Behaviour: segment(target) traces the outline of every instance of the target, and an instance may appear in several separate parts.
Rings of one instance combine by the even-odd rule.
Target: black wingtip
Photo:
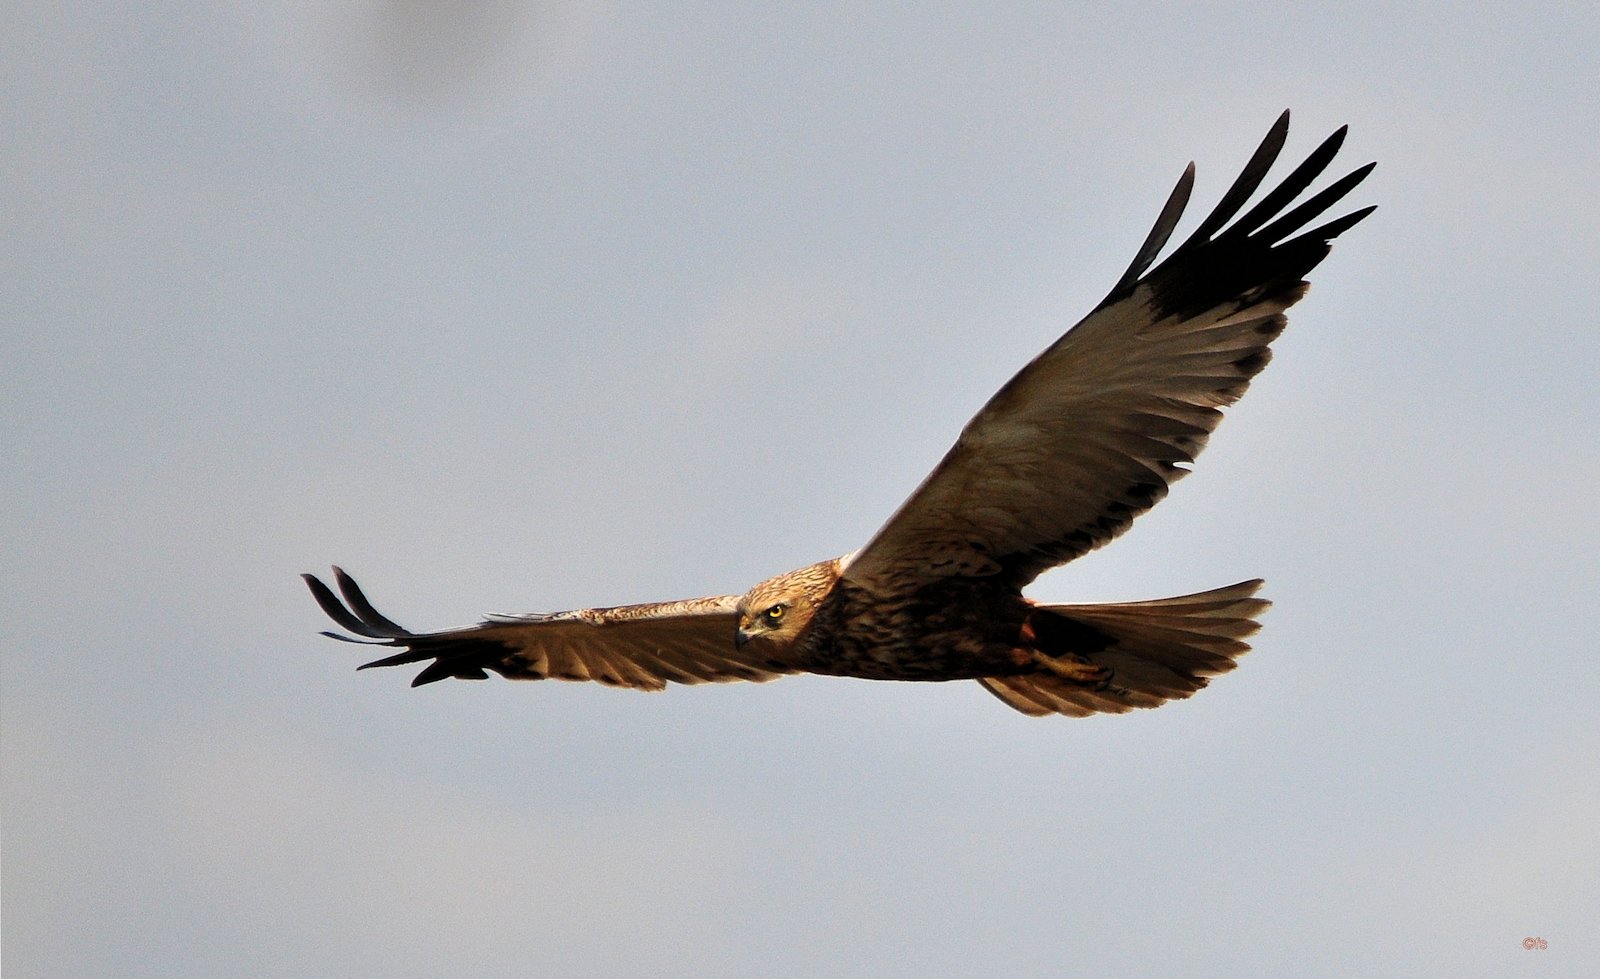
[[[338,566],[332,566],[334,581],[343,597],[343,602],[328,585],[312,574],[301,574],[302,578],[320,607],[335,623],[357,636],[372,640],[389,641],[413,638],[414,634],[388,619],[376,610],[353,579]]]
[[[1371,162],[1350,172],[1256,232],[1257,236],[1268,243],[1277,243],[1289,237],[1310,221],[1318,217],[1366,179],[1375,168],[1377,162]]]
[[[1169,240],[1184,212],[1190,199],[1195,181],[1196,165],[1191,160],[1171,192],[1147,238],[1124,273],[1101,304],[1109,303],[1131,289],[1153,262]]]
[[[1290,113],[1283,112],[1216,207],[1187,239],[1145,271],[1146,249],[1141,249],[1135,269],[1121,281],[1106,302],[1122,298],[1140,286],[1149,285],[1156,308],[1162,315],[1192,315],[1255,289],[1292,289],[1329,253],[1331,240],[1371,214],[1370,206],[1327,222],[1324,215],[1372,172],[1374,164],[1361,166],[1296,204],[1295,200],[1321,177],[1345,142],[1349,126],[1338,127],[1282,179],[1269,186],[1258,203],[1246,210],[1245,204],[1263,184],[1283,148]],[[1309,231],[1301,230],[1319,220],[1326,221]]]
[[[1212,211],[1177,250],[1184,251],[1207,241],[1233,218],[1260,186],[1286,145],[1290,114],[1287,108],[1275,121],[1238,176]]]
[[[337,584],[349,608],[366,626],[368,630],[365,634],[390,638],[404,638],[410,636],[410,632],[379,613],[366,597],[354,579],[341,568],[334,566],[332,570]]]
[[[361,639],[326,630],[322,630],[317,634],[343,642],[361,645],[372,645],[383,644],[382,641],[370,639]]]
[[[302,573],[302,577],[319,606],[329,618],[345,629],[358,635],[372,637],[372,633],[367,626],[339,601],[330,588],[314,575]]]
[[[1321,225],[1286,243],[1289,248],[1301,241],[1314,240],[1330,242],[1366,218],[1377,209],[1377,205],[1369,205]]]
[[[344,642],[402,648],[399,652],[358,665],[357,670],[407,665],[434,659],[412,682],[413,687],[452,677],[467,679],[487,679],[488,674],[468,658],[441,655],[454,647],[449,642],[440,643],[437,636],[416,634],[402,628],[376,611],[353,578],[338,566],[332,566],[333,581],[344,599],[314,574],[301,575],[320,607],[335,622],[354,636],[323,630],[322,635]]]
[[[1348,132],[1348,126],[1342,126],[1321,143],[1311,154],[1248,212],[1237,220],[1228,233],[1235,236],[1245,236],[1257,231],[1260,226],[1273,219],[1323,173],[1341,148]]]
[[[418,687],[446,679],[452,677],[452,670],[440,659],[431,664],[415,676],[409,685],[413,688]]]
[[[408,651],[364,663],[357,667],[357,672],[373,668],[382,668],[406,664],[419,661]]]

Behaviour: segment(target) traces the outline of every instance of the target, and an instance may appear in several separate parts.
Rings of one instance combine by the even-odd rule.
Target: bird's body
[[[1285,112],[1217,208],[1186,241],[1151,269],[1186,206],[1194,168],[1186,172],[1128,271],[1099,306],[1016,375],[978,412],[937,467],[870,541],[857,552],[776,576],[739,595],[526,616],[499,616],[465,629],[415,635],[378,614],[348,575],[334,569],[343,602],[317,578],[305,576],[317,600],[335,621],[360,637],[403,650],[368,667],[431,661],[413,684],[451,677],[480,679],[488,669],[510,678],[590,680],[648,690],[676,683],[768,679],[799,672],[888,680],[976,680],[1006,703],[1028,715],[1121,712],[1188,696],[1234,665],[1267,602],[1254,597],[1259,580],[1172,599],[1120,604],[1038,605],[1021,592],[1035,576],[1110,541],[1164,496],[1203,447],[1222,414],[1266,363],[1290,307],[1306,292],[1302,276],[1327,256],[1332,240],[1371,212],[1370,206],[1301,233],[1366,176],[1370,163],[1295,206],[1288,206],[1326,168],[1344,138],[1341,128],[1247,213],[1234,219],[1263,180],[1287,136]]]
[[[745,643],[771,650],[771,662],[794,671],[883,680],[930,680],[971,679],[1016,673],[1032,664],[1018,654],[1031,605],[1020,596],[976,585],[971,579],[952,579],[939,588],[920,589],[899,601],[894,593],[879,594],[850,581],[843,572],[848,560],[841,558],[809,566],[764,582],[740,600],[740,608],[765,609],[787,602],[785,619],[799,611],[804,627],[795,629],[793,640],[740,624]],[[758,623],[760,614],[748,613]]]

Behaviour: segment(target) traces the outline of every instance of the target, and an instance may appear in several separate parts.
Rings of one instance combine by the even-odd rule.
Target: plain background
[[[1600,643],[1599,408],[1599,14],[1592,4],[721,4],[305,2],[281,5],[11,3],[0,38],[0,399],[0,662],[3,666],[3,953],[8,976],[530,976],[1600,975]],[[970,685],[895,685],[820,678],[642,694],[572,684],[444,683],[413,692],[407,672],[354,673],[362,651],[331,643],[296,574],[342,563],[388,614],[417,629],[466,624],[485,614],[724,593],[859,545],[913,487],[989,393],[1100,298],[1133,254],[1186,161],[1198,161],[1197,209],[1211,206],[1284,106],[1295,110],[1288,157],[1350,122],[1341,168],[1381,161],[1350,205],[1381,205],[1320,267],[1269,367],[1174,494],[1114,546],[1036,583],[1035,597],[1063,601],[1157,598],[1263,575],[1276,605],[1243,667],[1191,700],[1138,716],[1028,720]]]

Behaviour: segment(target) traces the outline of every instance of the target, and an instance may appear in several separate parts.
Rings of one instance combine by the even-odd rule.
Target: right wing
[[[1362,166],[1296,205],[1291,203],[1327,169],[1345,137],[1341,128],[1243,215],[1236,217],[1265,178],[1286,140],[1288,113],[1283,114],[1224,198],[1188,239],[1152,269],[1188,202],[1194,167],[1187,169],[1133,263],[1102,304],[1006,383],[969,423],[942,462],[848,565],[844,580],[879,595],[912,593],[954,578],[989,578],[999,590],[1019,589],[1048,568],[1068,562],[1114,538],[1163,497],[1200,451],[1221,418],[1221,408],[1235,401],[1270,357],[1269,345],[1285,327],[1285,311],[1306,292],[1302,278],[1329,253],[1332,240],[1373,211],[1369,206],[1302,231],[1356,186],[1373,167]]]
[[[737,596],[721,596],[659,603],[510,616],[493,616],[476,626],[419,635],[400,627],[377,611],[347,574],[335,566],[333,576],[344,601],[314,575],[302,575],[319,605],[336,623],[361,639],[330,632],[322,634],[343,641],[402,648],[402,652],[364,664],[361,669],[434,661],[413,679],[413,687],[447,678],[486,679],[486,669],[510,679],[591,680],[614,686],[660,691],[668,681],[686,684],[737,681],[767,681],[794,670],[752,659],[735,645]]]

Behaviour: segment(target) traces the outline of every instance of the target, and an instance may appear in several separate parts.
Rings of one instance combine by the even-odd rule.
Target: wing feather
[[[1207,241],[1239,211],[1260,186],[1286,143],[1290,116],[1286,109],[1278,118],[1239,175],[1215,207],[1179,249],[1191,248]],[[1300,175],[1296,172],[1290,179]]]
[[[1237,400],[1271,357],[1269,346],[1286,327],[1285,311],[1305,294],[1304,276],[1329,253],[1332,240],[1372,211],[1367,207],[1290,238],[1348,194],[1373,168],[1362,166],[1286,212],[1285,208],[1324,173],[1343,142],[1345,130],[1337,131],[1238,220],[1228,224],[1260,187],[1285,142],[1289,114],[1283,114],[1211,215],[1162,262],[1145,271],[1172,232],[1188,195],[1192,170],[1186,172],[1126,275],[1098,307],[1019,372],[978,412],[937,467],[844,570],[846,579],[880,596],[911,591],[950,575],[993,576],[998,586],[1020,587],[1046,569],[1071,560],[1115,538],[1183,476],[1221,419],[1220,409]]]
[[[490,618],[472,627],[429,633],[412,633],[378,613],[352,578],[336,567],[333,576],[340,595],[314,575],[302,575],[321,608],[340,626],[361,639],[330,632],[325,634],[345,641],[400,648],[400,652],[363,664],[360,669],[406,665],[432,660],[413,680],[413,687],[448,678],[485,679],[489,670],[509,679],[590,680],[613,686],[659,691],[669,682],[684,684],[738,681],[766,682],[793,670],[746,658],[735,644],[737,596],[719,596],[681,601]]]

